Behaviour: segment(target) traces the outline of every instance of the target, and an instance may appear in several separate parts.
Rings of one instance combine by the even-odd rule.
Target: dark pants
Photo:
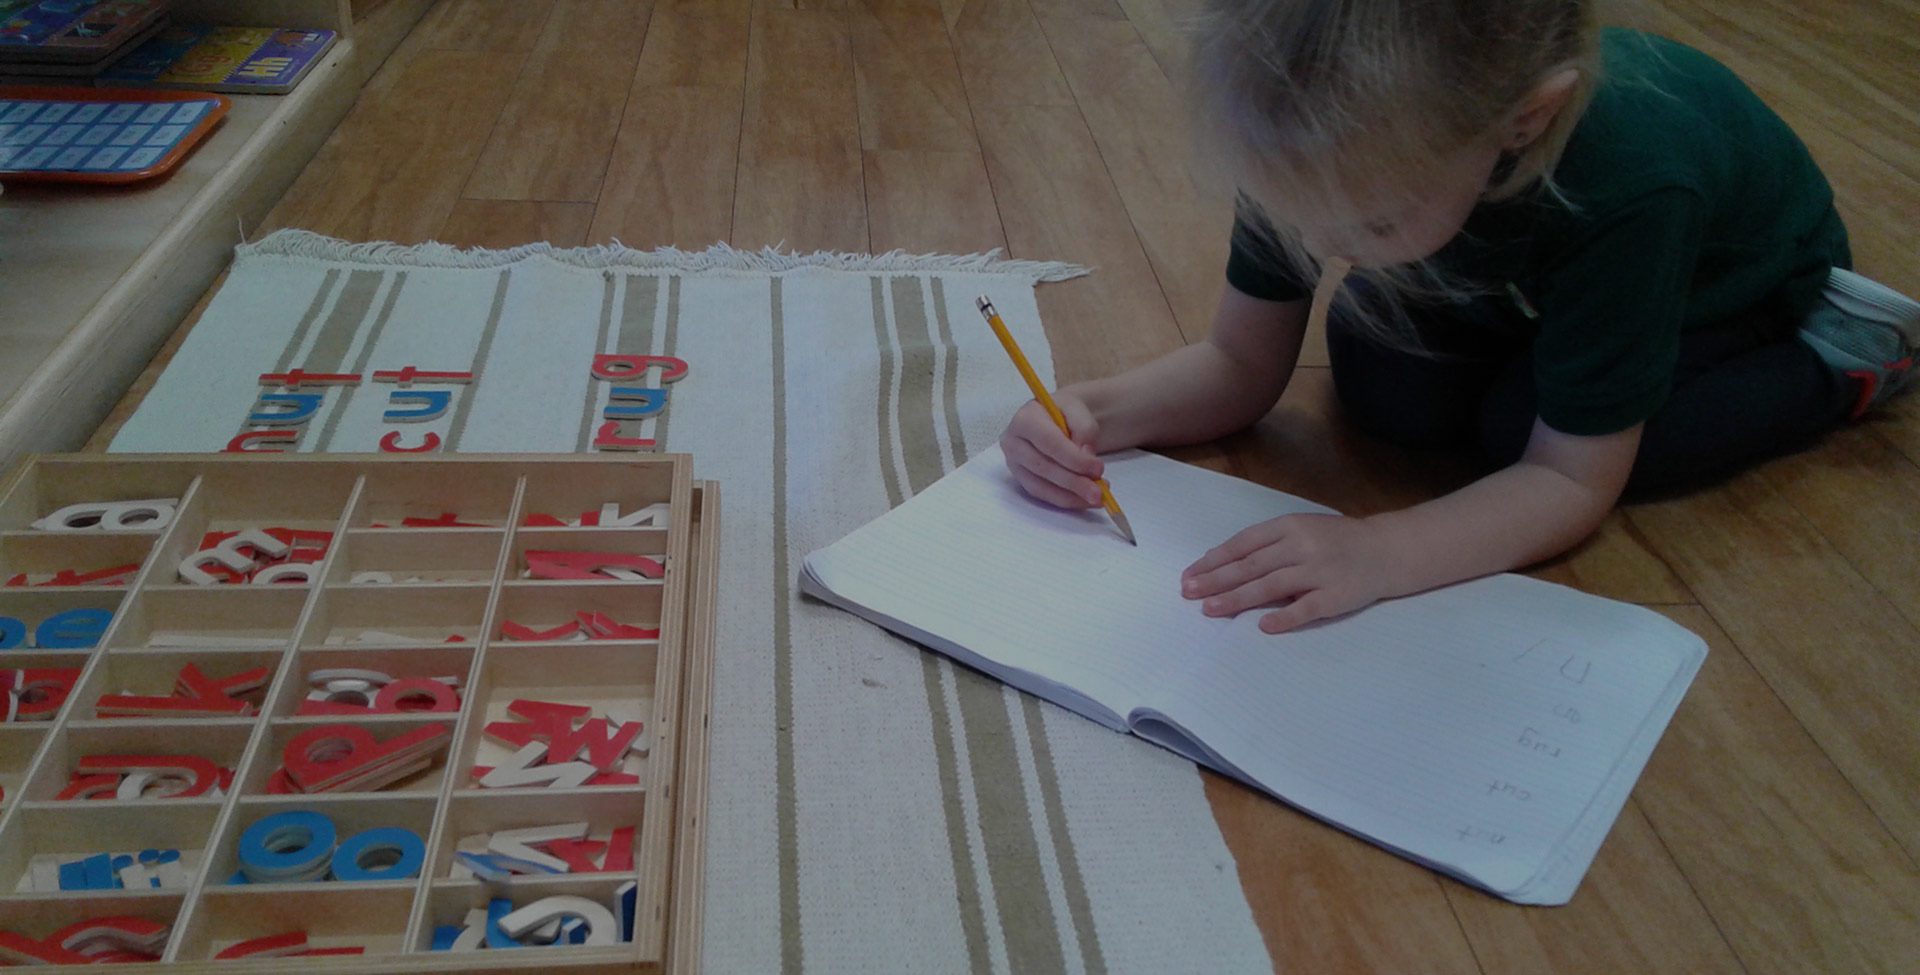
[[[1667,492],[1722,477],[1753,463],[1800,449],[1847,418],[1857,396],[1854,384],[1828,367],[1811,348],[1793,336],[1797,322],[1773,320],[1757,313],[1752,321],[1689,334],[1682,341],[1672,390],[1665,404],[1646,422],[1627,493]],[[1454,354],[1438,359],[1396,349],[1331,322],[1328,339],[1333,376],[1345,412],[1360,428],[1381,439],[1410,447],[1474,447],[1491,466],[1504,467],[1520,459],[1536,419],[1536,396],[1530,342],[1524,339],[1497,340],[1456,321],[1418,320],[1416,324],[1431,347],[1452,348]]]

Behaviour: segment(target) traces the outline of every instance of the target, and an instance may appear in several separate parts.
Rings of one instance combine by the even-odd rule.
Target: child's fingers
[[[1277,546],[1269,545],[1255,551],[1244,557],[1209,570],[1187,576],[1182,582],[1182,595],[1189,599],[1202,599],[1233,589],[1281,567],[1287,563]]]
[[[1016,419],[1015,433],[1030,443],[1039,451],[1066,469],[1088,479],[1096,479],[1103,475],[1104,464],[1090,448],[1062,433],[1042,407],[1036,402],[1028,404]],[[1094,421],[1086,415],[1075,429],[1076,436],[1091,435]],[[1076,423],[1070,415],[1069,424]]]
[[[1273,634],[1284,633],[1311,622],[1339,614],[1338,608],[1324,591],[1314,591],[1303,594],[1288,604],[1263,615],[1259,622],[1259,627],[1264,633]]]
[[[1210,550],[1184,570],[1183,578],[1190,579],[1246,557],[1254,552],[1275,542],[1285,533],[1284,519],[1274,519],[1244,529],[1220,545]]]
[[[1232,616],[1249,609],[1300,596],[1313,588],[1301,567],[1291,566],[1270,572],[1219,595],[1208,598],[1202,605],[1202,612],[1208,616],[1223,617]]]
[[[1008,438],[1002,449],[1007,454],[1010,466],[1017,473],[1024,472],[1078,498],[1071,506],[1080,507],[1100,502],[1099,487],[1091,481],[1060,465],[1027,440],[1016,436]]]
[[[1039,451],[1061,467],[1083,478],[1096,479],[1103,475],[1104,463],[1088,448],[1070,440],[1050,423],[1045,428],[1034,431],[1025,438]]]
[[[1089,506],[1087,501],[1074,493],[1058,486],[1023,469],[1014,469],[1013,473],[1017,482],[1026,494],[1055,507],[1072,510],[1084,509]]]
[[[1061,395],[1056,398],[1056,404],[1061,410],[1072,432],[1070,440],[1074,445],[1080,447],[1086,457],[1098,459],[1091,447],[1097,439],[1097,422],[1088,408],[1076,397],[1069,395]]]

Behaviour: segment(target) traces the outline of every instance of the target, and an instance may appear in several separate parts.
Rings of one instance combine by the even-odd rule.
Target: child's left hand
[[[1374,522],[1338,515],[1294,513],[1244,529],[1188,567],[1182,575],[1182,594],[1189,599],[1204,599],[1203,613],[1217,617],[1231,616],[1251,608],[1292,600],[1260,617],[1261,631],[1278,634],[1312,621],[1358,610],[1390,594],[1394,561],[1385,532]]]

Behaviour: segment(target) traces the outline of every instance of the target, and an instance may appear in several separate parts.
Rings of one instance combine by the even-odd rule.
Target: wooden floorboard
[[[752,3],[747,0],[662,0],[656,2],[634,82],[637,87],[745,87]]]
[[[750,247],[781,245],[806,252],[818,249],[864,251],[868,247],[855,80],[846,16],[835,10],[791,10],[767,4],[752,11],[748,82],[734,205],[733,244]]]
[[[1098,277],[1075,280],[1040,291],[1040,309],[1056,348],[1073,350],[1054,362],[1061,384],[1112,374],[1181,345],[1180,335],[1148,260],[1080,112],[1068,106],[975,104],[975,113],[1001,221],[1006,230],[1010,254],[1017,257],[1071,261],[1098,269]]]
[[[1920,871],[1838,766],[1712,618],[1700,609],[1673,609],[1667,614],[1708,640],[1711,650],[1701,673],[1636,789],[1636,800],[1742,962],[1752,973],[1904,972],[1920,957]]]
[[[596,242],[618,241],[636,248],[679,245],[699,247],[729,238],[733,228],[735,194],[734,189],[744,100],[742,87],[658,87],[637,85],[629,96],[610,164],[606,186],[594,210],[590,238]]]
[[[513,90],[526,56],[518,52],[424,49],[411,36],[375,79],[379,97],[363,96],[265,221],[268,230],[292,226],[350,239],[414,243],[435,238],[460,198],[461,190]]]
[[[1415,864],[1387,855],[1352,837],[1295,814],[1274,817],[1272,803],[1212,773],[1203,773],[1207,794],[1239,865],[1251,907],[1278,972],[1418,972],[1436,975],[1471,975],[1482,970],[1443,892],[1444,881]]]
[[[955,6],[944,8],[951,19],[951,30],[970,101],[975,104],[1073,106],[1073,95],[1026,0],[955,0]]]
[[[1572,904],[1556,909],[1522,910],[1460,884],[1445,887],[1481,969],[1488,975],[1613,975],[1623,972],[1741,973],[1744,967],[1674,857],[1637,803],[1627,804]]]
[[[532,51],[557,0],[439,0],[407,38],[407,47],[418,50],[508,51],[523,52]]]
[[[651,13],[649,0],[557,0],[535,47],[530,51],[512,97],[497,122],[462,194],[468,198],[592,203],[598,200]]]
[[[558,247],[577,247],[587,243],[595,207],[589,203],[516,200],[461,199],[457,203],[437,236],[440,241],[465,247],[509,248],[533,241],[543,241]]]
[[[1629,516],[1655,551],[1677,573],[1817,743],[1833,760],[1910,855],[1920,854],[1920,738],[1914,734],[1914,703],[1920,696],[1920,630],[1769,483],[1770,469],[1740,475],[1723,488],[1631,509]]]
[[[929,0],[862,0],[849,6],[847,15],[856,81],[862,148],[868,150],[979,151],[971,113],[950,38],[938,6]]]
[[[882,252],[893,250],[971,254],[1005,248],[1006,242],[984,161],[977,150],[954,152],[901,149],[897,150],[870,150],[863,153],[867,209],[873,251]]]
[[[1901,452],[1910,462],[1920,466],[1920,398],[1908,397],[1868,420],[1864,425],[1882,440]]]
[[[1184,338],[1190,343],[1206,337],[1224,280],[1222,272],[1227,252],[1225,228],[1231,226],[1231,202],[1216,173],[1212,177],[1194,162],[1192,125],[1182,99],[1130,22],[1108,16],[1046,14],[1040,21],[1097,146]]]
[[[442,0],[396,52],[267,222],[348,237],[503,247],[529,242],[813,248],[967,252],[1003,248],[1015,257],[1081,262],[1096,273],[1039,292],[1060,380],[1106,376],[1205,335],[1221,279],[1229,201],[1191,148],[1183,31],[1203,0]],[[1528,571],[1537,577],[1660,609],[1710,641],[1709,659],[1571,906],[1520,909],[1443,879],[1209,774],[1204,786],[1276,967],[1292,971],[1485,973],[1740,972],[1909,972],[1920,950],[1920,409],[1916,395],[1795,455],[1688,496],[1623,508],[1579,549]],[[1862,271],[1912,294],[1920,283],[1920,0],[1652,0],[1643,21],[1725,61],[1795,127],[1830,178]],[[1409,505],[1462,484],[1476,472],[1462,457],[1398,450],[1367,439],[1342,420],[1318,335],[1278,409],[1246,432],[1175,455],[1361,514]],[[155,372],[151,369],[114,416],[123,418]]]
[[[1867,429],[1851,428],[1834,432],[1809,451],[1768,467],[1770,485],[1795,507],[1826,540],[1914,626],[1920,626],[1920,467]]]

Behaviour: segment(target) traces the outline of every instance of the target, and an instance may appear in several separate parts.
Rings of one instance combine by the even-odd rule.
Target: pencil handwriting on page
[[[1541,737],[1541,733],[1537,729],[1530,727],[1524,727],[1517,740],[1521,747],[1551,758],[1561,758],[1562,751],[1561,747]]]
[[[1551,640],[1542,640],[1533,643],[1512,659],[1514,663],[1551,670],[1562,680],[1577,685],[1583,685],[1593,673],[1594,663],[1591,657],[1581,652],[1557,645]]]
[[[1561,676],[1575,684],[1583,684],[1590,673],[1593,665],[1591,661],[1576,654],[1570,654],[1563,660],[1558,669]]]
[[[1506,835],[1502,832],[1470,824],[1457,830],[1456,835],[1462,842],[1476,842],[1491,845],[1499,845],[1505,843]]]
[[[1529,801],[1532,796],[1531,792],[1511,782],[1495,779],[1490,782],[1486,788],[1486,795],[1501,797],[1523,802]]]

